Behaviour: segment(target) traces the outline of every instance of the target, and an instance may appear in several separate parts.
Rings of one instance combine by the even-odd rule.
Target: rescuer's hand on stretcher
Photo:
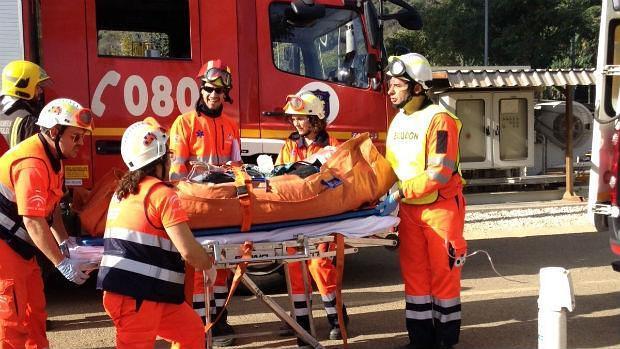
[[[205,249],[197,242],[186,222],[182,222],[173,226],[165,228],[172,242],[179,252],[184,260],[194,267],[197,270],[207,270],[213,267],[213,257],[207,253]]]
[[[217,270],[214,265],[211,268],[204,270],[205,281],[208,286],[214,286],[217,275]]]
[[[89,264],[82,261],[69,258],[64,258],[56,267],[62,274],[65,278],[79,285],[83,284],[90,276],[84,272],[87,268],[87,264]]]
[[[376,206],[376,210],[377,210],[380,216],[387,216],[391,214],[398,206],[400,196],[398,191],[387,196],[387,198]]]

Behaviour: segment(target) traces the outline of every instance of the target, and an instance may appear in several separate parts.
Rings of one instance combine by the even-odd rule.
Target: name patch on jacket
[[[410,131],[409,132],[405,131],[396,131],[395,133],[394,131],[393,139],[396,140],[417,140],[420,138],[419,137],[418,133]]]

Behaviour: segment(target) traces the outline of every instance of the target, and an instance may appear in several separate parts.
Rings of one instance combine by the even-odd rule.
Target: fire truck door
[[[290,12],[290,3],[261,0],[256,2],[258,50],[260,111],[260,136],[264,139],[284,139],[291,133],[291,127],[283,117],[282,111],[287,95],[295,93],[302,89],[317,92],[325,103],[330,134],[344,141],[356,133],[369,132],[376,139],[384,142],[387,126],[387,119],[385,113],[385,99],[380,86],[376,91],[371,88],[366,66],[368,55],[368,47],[361,13],[347,8],[335,6],[326,6],[324,15],[311,21],[293,23],[287,16]],[[262,149],[268,153],[278,153],[280,144],[272,149]]]
[[[93,141],[94,175],[102,175],[111,167],[125,168],[120,156],[120,139],[127,126],[148,116],[155,117],[168,128],[179,114],[192,109],[199,95],[195,76],[201,65],[201,56],[199,22],[199,0],[163,0],[155,2],[144,0],[86,0],[88,63],[89,90],[91,97],[91,110],[98,116]]]

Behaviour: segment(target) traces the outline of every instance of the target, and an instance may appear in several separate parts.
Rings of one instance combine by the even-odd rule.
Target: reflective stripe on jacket
[[[147,206],[154,189],[165,184],[155,177],[145,177],[140,184],[138,193],[129,195],[120,201],[113,197],[109,208],[104,239],[104,255],[101,262],[98,278],[97,288],[142,300],[180,304],[184,299],[184,263],[180,254],[172,243],[163,226],[158,226],[154,219],[149,219]]]
[[[337,146],[341,143],[336,138],[330,137],[326,131],[318,135],[316,140],[307,147],[304,137],[299,136],[298,132],[293,132],[289,137],[282,148],[274,165],[280,165],[304,160],[313,155],[326,146]]]
[[[200,115],[195,111],[191,111],[180,116],[175,120],[170,130],[170,151],[172,152],[170,174],[170,179],[178,179],[188,175],[190,161],[199,161],[215,165],[222,165],[229,161],[240,161],[240,134],[238,125],[232,118],[224,114],[214,117]]]
[[[4,136],[7,143],[11,148],[22,141],[39,132],[39,128],[36,124],[37,118],[40,111],[29,101],[11,96],[3,95],[0,98],[0,136]]]
[[[11,149],[0,158],[0,217],[0,237],[19,254],[26,259],[32,258],[36,250],[24,226],[22,212],[41,211],[40,216],[47,217],[49,222],[56,206],[63,194],[63,185],[64,173],[61,164],[59,172],[55,172],[50,161],[50,156],[47,152],[41,137],[37,134],[27,139]],[[19,179],[15,177],[17,171],[24,171],[34,169],[41,170],[37,173],[46,173],[42,178],[31,178],[26,179],[39,187],[41,191],[45,191],[44,195],[17,195],[15,185]],[[26,196],[26,202],[19,202]]]
[[[396,115],[389,128],[386,143],[386,157],[392,166],[399,179],[398,185],[402,193],[404,203],[420,205],[434,202],[440,198],[450,198],[457,194],[462,186],[462,180],[460,174],[458,141],[461,128],[461,122],[457,117],[438,105],[431,105],[410,115],[405,114],[402,110]]]

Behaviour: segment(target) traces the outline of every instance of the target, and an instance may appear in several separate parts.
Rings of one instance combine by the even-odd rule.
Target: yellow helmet
[[[36,86],[42,82],[50,79],[46,72],[38,65],[28,61],[19,60],[11,62],[5,66],[2,72],[2,85],[1,94],[29,100],[35,96],[36,92]]]
[[[312,92],[308,91],[302,91],[304,92],[299,92],[295,95],[288,95],[286,104],[283,109],[285,114],[292,115],[314,115],[323,120],[326,116],[324,102]]]

